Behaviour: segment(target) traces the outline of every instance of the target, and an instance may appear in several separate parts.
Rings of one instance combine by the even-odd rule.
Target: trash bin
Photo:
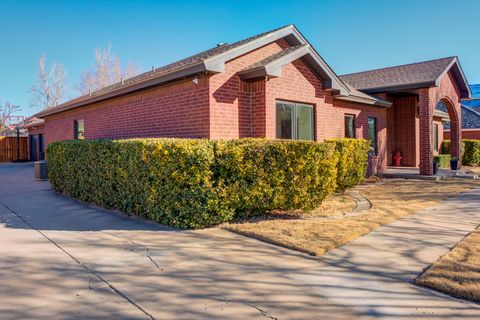
[[[45,160],[41,160],[43,161],[37,161],[34,163],[35,179],[38,180],[47,180],[48,178],[48,165],[47,167],[48,162]]]

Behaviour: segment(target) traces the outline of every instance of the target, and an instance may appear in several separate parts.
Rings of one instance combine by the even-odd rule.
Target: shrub
[[[326,141],[329,142],[334,143],[338,158],[337,169],[337,177],[336,181],[337,185],[337,191],[343,191],[361,182],[365,179],[367,170],[368,160],[368,153],[371,148],[371,146],[368,140],[360,139],[331,139]]]
[[[480,165],[480,140],[462,139],[462,165]],[[442,143],[442,153],[446,154],[450,152],[450,140],[444,140]]]
[[[274,210],[299,209],[310,209],[320,205],[327,195],[335,189],[337,158],[332,144],[301,141],[290,141],[259,139],[241,139],[216,143],[217,166],[216,173],[219,184],[225,187],[229,203],[235,208],[237,217],[261,213]]]
[[[258,139],[243,139],[227,141],[215,141],[192,139],[132,139],[128,140],[107,140],[65,141],[50,143],[47,149],[50,181],[54,189],[84,201],[96,203],[101,206],[135,214],[165,224],[182,228],[201,228],[229,221],[235,218],[276,210],[299,209],[312,209],[321,204],[325,197],[336,189],[339,181],[343,189],[359,181],[365,175],[366,151],[362,142],[345,141],[339,140],[334,143],[322,143],[302,141],[289,141]],[[342,177],[337,179],[339,169]]]
[[[131,213],[165,224],[183,228],[197,228],[220,223],[231,219],[234,211],[225,205],[213,185],[213,175],[212,168],[214,161],[213,145],[206,140],[166,139],[143,139],[141,140],[66,141],[49,144],[48,151],[50,180],[54,188],[76,198],[103,206]]]
[[[468,140],[466,139],[461,141],[463,141],[463,147],[464,145],[463,152],[462,163],[465,165],[480,165],[480,140]]]
[[[450,163],[451,157],[449,154],[442,154],[434,157],[434,162],[436,162],[438,163],[440,168],[448,168],[450,167]]]

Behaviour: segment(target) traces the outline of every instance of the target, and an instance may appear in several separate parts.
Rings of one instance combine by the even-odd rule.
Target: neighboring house
[[[28,131],[28,153],[30,161],[44,160],[45,158],[44,128],[44,120],[34,117],[32,117],[26,121],[25,127]]]
[[[470,88],[472,92],[472,97],[461,101],[462,105],[462,139],[476,139],[480,140],[480,84],[475,85],[471,85]],[[449,123],[446,123],[444,129],[444,139],[450,139],[450,127]]]
[[[434,120],[438,127],[436,145],[442,141],[438,137],[443,116],[433,115],[438,101],[445,101],[452,120],[452,154],[459,154],[460,99],[470,97],[470,91],[457,58],[453,57],[413,64],[358,73],[338,77],[293,24],[231,44],[223,44],[190,57],[121,82],[39,113],[35,116],[44,120],[45,144],[59,140],[78,139],[152,137],[177,137],[223,139],[257,137],[312,140],[321,141],[328,138],[352,137],[370,139],[373,147],[369,162],[371,174],[383,170],[392,162],[392,155],[399,149],[405,166],[419,166],[422,174],[433,174]]]

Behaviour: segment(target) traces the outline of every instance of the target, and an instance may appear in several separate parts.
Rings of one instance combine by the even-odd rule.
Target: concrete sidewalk
[[[412,285],[411,280],[452,246],[479,223],[480,194],[478,190],[464,194],[458,199],[452,199],[434,208],[382,228],[318,259],[221,230],[180,231],[78,202],[62,195],[52,192],[48,183],[33,180],[33,168],[28,165],[1,165],[0,171],[0,319],[314,319],[404,318],[480,318],[479,305],[463,302]]]

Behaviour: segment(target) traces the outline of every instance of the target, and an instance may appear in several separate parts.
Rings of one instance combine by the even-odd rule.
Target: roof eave
[[[205,64],[202,62],[164,75],[133,84],[129,86],[121,87],[116,90],[111,91],[104,94],[97,95],[87,99],[76,102],[67,103],[53,108],[42,111],[34,115],[34,117],[43,118],[58,113],[73,109],[112,98],[128,94],[155,86],[168,83],[183,78],[206,72],[219,72],[214,69],[210,70],[206,68]]]
[[[436,86],[436,82],[434,81],[430,81],[426,82],[416,83],[412,83],[401,85],[389,86],[381,87],[367,88],[363,88],[361,89],[357,88],[357,90],[367,93],[373,94],[376,93],[397,92],[408,90],[412,90],[430,87],[432,86]]]
[[[334,96],[334,99],[347,101],[352,102],[359,103],[376,106],[388,108],[392,106],[392,103],[387,101],[382,101],[372,98],[370,99],[351,95],[347,96]]]
[[[440,76],[436,79],[435,84],[437,87],[440,86],[440,81],[451,69],[453,73],[458,84],[459,84],[461,97],[459,97],[463,99],[467,98],[471,98],[471,90],[468,84],[468,82],[459,61],[457,57],[454,57],[450,63],[445,69]]]

